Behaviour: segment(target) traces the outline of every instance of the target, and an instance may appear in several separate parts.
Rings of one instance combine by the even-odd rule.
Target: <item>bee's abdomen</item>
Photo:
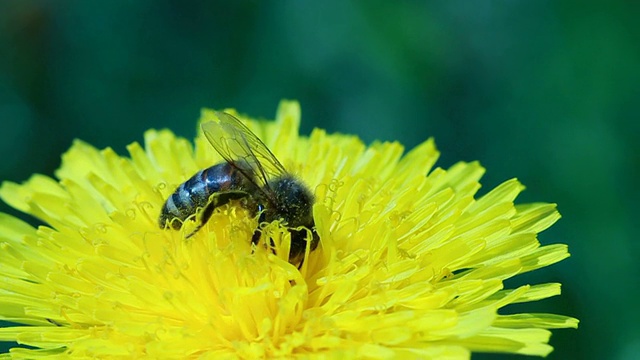
[[[169,221],[173,229],[180,229],[183,221],[196,212],[197,208],[206,206],[211,195],[217,192],[233,190],[243,190],[251,183],[235,168],[227,163],[221,163],[198,172],[177,188],[173,194],[169,196],[162,208],[159,219],[159,224],[160,228],[166,228]]]

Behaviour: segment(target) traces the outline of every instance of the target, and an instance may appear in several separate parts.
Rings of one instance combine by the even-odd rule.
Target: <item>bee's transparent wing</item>
[[[257,136],[239,120],[230,114],[223,112],[215,112],[219,122],[212,121],[201,124],[201,127],[205,136],[217,152],[230,164],[235,167],[249,179],[255,182],[259,188],[268,187],[268,179],[281,176],[287,172],[275,156]]]

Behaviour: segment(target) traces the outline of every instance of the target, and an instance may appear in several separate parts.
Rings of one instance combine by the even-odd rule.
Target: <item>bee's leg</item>
[[[215,193],[210,197],[209,201],[202,209],[200,213],[196,218],[197,224],[191,232],[184,237],[189,238],[192,236],[205,225],[212,215],[214,210],[218,207],[226,204],[233,200],[241,199],[249,195],[245,192],[241,191],[229,191],[225,192],[221,192]]]
[[[197,224],[193,230],[188,234],[184,237],[188,239],[195,234],[195,233],[203,227],[210,218],[213,213],[213,212],[217,206],[213,203],[215,202],[211,202],[208,204],[203,208],[201,213],[197,220]]]
[[[255,208],[256,213],[260,214],[259,215],[258,222],[258,227],[255,231],[252,237],[252,244],[256,244],[259,242],[261,235],[260,224],[264,222],[265,221],[264,208],[261,204],[255,204],[255,206],[251,206],[251,208]]]
[[[320,239],[315,227],[315,225],[314,223],[312,229],[311,227],[312,238],[310,246],[310,250],[313,251],[317,248]]]
[[[257,245],[259,242],[262,234],[260,229],[256,229],[252,237],[252,244],[253,244]],[[276,253],[275,250],[275,242],[271,238],[269,242],[270,243],[269,248],[271,248],[271,251],[274,255]],[[266,248],[267,248],[267,244],[262,245]]]
[[[289,256],[289,262],[294,265],[298,262],[298,269],[301,269],[305,259],[305,254],[307,245],[309,238],[309,244],[310,252],[314,251],[316,249],[319,242],[319,237],[316,231],[315,226],[310,229],[304,229],[300,230],[292,229],[290,230],[291,236],[291,246]],[[312,235],[311,236],[310,240],[308,235]]]
[[[200,220],[200,227],[204,225],[210,218],[213,213],[213,212],[218,205],[217,205],[212,202],[207,205],[202,211],[201,217]]]
[[[259,242],[261,235],[261,231],[258,229],[256,229],[252,237],[252,244],[257,244]]]

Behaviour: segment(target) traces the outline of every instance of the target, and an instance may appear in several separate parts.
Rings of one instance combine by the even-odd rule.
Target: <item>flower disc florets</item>
[[[513,204],[523,187],[515,178],[476,198],[484,169],[477,163],[458,163],[448,169],[434,168],[438,153],[431,139],[405,154],[399,143],[376,143],[366,146],[355,136],[328,134],[316,128],[307,138],[298,134],[300,111],[296,102],[282,102],[274,122],[259,122],[241,117],[292,173],[307,185],[314,195],[313,216],[320,241],[316,249],[305,248],[305,260],[299,269],[288,261],[292,233],[280,220],[259,225],[259,218],[234,201],[217,209],[202,229],[186,240],[185,230],[161,229],[157,221],[162,205],[174,189],[197,171],[223,161],[202,136],[196,137],[195,146],[166,130],[146,132],[144,146],[132,143],[125,158],[77,140],[65,155],[56,180],[37,174],[23,184],[3,183],[0,195],[6,203],[46,223],[37,229],[9,215],[0,215],[0,318],[16,324],[0,329],[0,339],[30,346],[13,348],[5,357],[38,358],[63,355],[70,358],[257,358],[261,357],[376,358],[469,358],[472,351],[503,352],[545,356],[552,350],[548,343],[551,328],[577,327],[576,319],[550,314],[500,315],[498,311],[509,304],[539,300],[560,294],[559,283],[528,285],[506,290],[504,280],[557,262],[569,256],[566,245],[540,245],[536,235],[560,218],[554,204]],[[252,244],[255,228],[260,228],[262,241]],[[214,113],[205,109],[202,121],[209,121]]]

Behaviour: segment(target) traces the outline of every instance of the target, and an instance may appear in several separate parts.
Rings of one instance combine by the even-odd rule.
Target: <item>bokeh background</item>
[[[556,265],[516,279],[515,283],[563,282],[563,295],[513,310],[569,314],[582,320],[578,330],[554,330],[552,359],[636,359],[640,354],[639,267],[637,242],[640,165],[640,28],[637,24],[640,2],[576,0],[536,1],[449,1],[443,2],[267,1],[210,2],[200,1],[54,1],[2,0],[0,7],[0,180],[23,181],[35,172],[51,175],[75,137],[100,147],[110,146],[123,155],[127,143],[141,140],[145,129],[167,127],[184,136],[193,137],[200,107],[233,107],[256,117],[272,118],[280,98],[298,99],[302,104],[304,134],[314,127],[360,135],[365,141],[398,140],[410,147],[433,135],[442,153],[439,166],[447,167],[459,160],[479,160],[488,170],[483,182],[483,192],[514,176],[529,187],[519,200],[557,202],[564,219],[541,235],[542,243],[568,243],[573,257]],[[0,211],[16,213],[2,203]]]

